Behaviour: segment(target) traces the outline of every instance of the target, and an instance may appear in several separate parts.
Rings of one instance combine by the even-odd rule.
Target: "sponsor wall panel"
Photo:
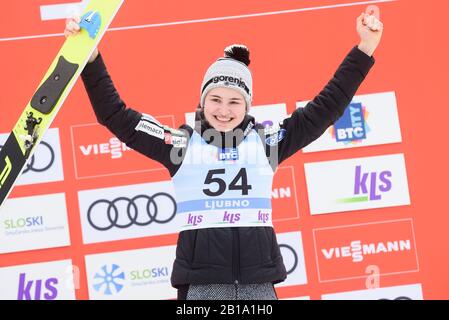
[[[390,287],[368,289],[364,290],[351,291],[338,293],[326,294],[322,296],[322,300],[423,300],[422,289],[421,284],[412,284],[410,285],[406,285]]]
[[[273,223],[284,221],[294,220],[299,218],[299,210],[295,174],[295,168],[291,166],[289,167],[279,167],[273,181],[272,195],[273,215]]]
[[[134,151],[105,128],[97,123],[85,124],[71,126],[71,135],[76,178],[80,179],[93,178],[130,173],[143,172],[164,169],[161,165],[154,161],[145,157]],[[174,128],[174,116],[161,116],[155,118],[160,122]]]
[[[75,290],[72,265],[71,260],[56,261],[34,264],[21,265],[12,267],[0,268],[0,281],[2,285],[0,287],[0,300],[71,300],[75,299]]]
[[[404,156],[403,154],[381,156],[312,163],[305,163],[305,169],[311,215],[329,213],[397,206],[410,204],[410,200]]]
[[[430,66],[444,50],[417,50],[414,37],[399,32],[409,16],[417,16],[429,47],[442,38],[428,26],[438,18],[424,13],[428,6],[437,12],[446,12],[446,4],[431,0],[426,7],[419,1],[398,1],[379,3],[390,37],[401,35],[401,43],[385,41],[375,54],[376,64],[359,89],[346,114],[318,139],[288,160],[288,166],[278,168],[272,188],[273,219],[287,270],[292,270],[285,282],[276,286],[282,297],[344,298],[348,295],[363,298],[448,298],[449,279],[446,271],[449,260],[445,249],[435,258],[433,236],[447,243],[443,228],[449,221],[442,212],[447,175],[439,137],[444,127],[436,122],[448,117],[435,83],[444,82],[440,67]],[[25,273],[22,298],[53,298],[53,287],[57,286],[58,298],[77,299],[116,299],[134,297],[141,299],[171,299],[177,296],[160,269],[158,273],[165,282],[149,284],[154,268],[171,268],[177,236],[176,222],[172,217],[172,202],[168,196],[154,196],[159,193],[174,196],[170,181],[161,181],[162,165],[131,150],[97,122],[83,84],[79,81],[30,161],[6,207],[0,210],[0,280],[8,279],[6,290],[0,285],[0,298],[17,299],[21,273]],[[346,53],[355,45],[356,30],[349,29],[338,37],[330,36],[329,30],[343,21],[352,21],[367,5],[352,3],[337,7],[327,7],[330,1],[314,0],[302,3],[267,1],[255,8],[253,3],[230,0],[228,7],[218,10],[215,2],[169,0],[148,11],[149,3],[126,1],[112,27],[149,26],[107,33],[101,45],[101,52],[121,98],[135,110],[152,115],[163,124],[176,127],[185,122],[192,125],[202,77],[209,64],[222,55],[224,47],[236,41],[250,46],[254,81],[254,104],[249,112],[264,126],[276,124],[314,97],[328,81]],[[3,1],[4,12],[14,12],[13,19],[0,20],[0,49],[3,55],[1,87],[0,146],[4,140],[63,40],[62,31],[70,0],[56,0],[48,4],[38,3],[22,6],[16,1]],[[349,280],[362,281],[368,264],[375,264],[394,281],[396,274],[407,273],[407,283],[368,292],[349,292]],[[67,275],[54,266],[69,267],[72,261],[86,262],[87,272],[81,267],[80,290],[58,288]],[[96,291],[95,275],[124,273],[125,288],[108,296],[104,285]],[[306,7],[314,10],[230,19],[224,17],[259,12],[272,12]],[[312,33],[300,33],[293,43],[287,31],[292,25]],[[117,253],[90,252],[112,244]],[[163,24],[205,18],[201,23]],[[418,81],[415,75],[425,69],[427,81]],[[207,21],[218,13],[226,19],[219,21]],[[147,244],[152,248],[131,251]],[[120,50],[126,40],[128,51]],[[158,290],[144,291],[147,285]],[[36,294],[38,284],[42,284],[42,290]],[[162,50],[153,50],[156,42]],[[47,282],[56,277],[59,283]],[[239,39],[234,36],[238,25]],[[430,107],[435,113],[423,112]],[[418,64],[426,60],[426,68]]]
[[[174,299],[178,296],[175,289],[171,287],[170,281],[170,277],[176,249],[175,246],[166,246],[164,247],[109,253],[90,255],[86,256],[86,264],[89,289],[89,298],[95,300],[124,300],[141,299],[145,300],[168,299]]]
[[[84,243],[91,243],[135,238],[174,233],[179,230],[176,224],[176,204],[173,186],[170,181],[133,185],[100,189],[86,190],[78,192],[81,221]]]
[[[17,181],[17,185],[26,185],[43,183],[60,181],[64,180],[64,176],[62,158],[60,140],[60,133],[58,128],[50,128],[44,136],[41,142],[37,147],[33,155],[29,160],[21,175]],[[9,133],[0,134],[0,148],[9,136]]]
[[[288,233],[282,233],[277,235],[278,244],[279,244],[284,263],[287,273],[287,279],[283,282],[276,285],[278,287],[282,287],[296,285],[302,285],[307,284],[307,278],[302,237],[301,232],[292,232]]]
[[[311,152],[351,148],[386,144],[391,143],[398,143],[402,141],[399,122],[396,97],[395,92],[387,92],[383,93],[376,93],[364,95],[356,95],[341,118],[333,125],[319,138],[303,149],[303,153]],[[304,107],[308,102],[298,102],[296,107],[300,108]]]
[[[69,230],[65,194],[58,194],[8,199],[0,210],[0,253],[17,252],[23,251],[68,246],[70,245]]]
[[[366,278],[368,267],[376,265],[382,275],[399,274],[419,271],[419,265],[412,219],[403,219],[371,223],[321,228],[317,228],[313,230],[315,249],[319,280],[321,282],[362,278]]]

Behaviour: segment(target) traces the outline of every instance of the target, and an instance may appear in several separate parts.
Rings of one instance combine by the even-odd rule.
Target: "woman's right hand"
[[[66,24],[64,32],[64,34],[66,37],[78,35],[81,30],[79,23],[81,22],[81,18],[79,16],[75,16],[66,20]],[[90,63],[94,61],[97,57],[99,53],[98,48],[95,48],[95,49],[90,58],[88,61]]]

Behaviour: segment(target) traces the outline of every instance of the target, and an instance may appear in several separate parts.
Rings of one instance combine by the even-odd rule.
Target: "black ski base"
[[[19,176],[27,160],[23,153],[13,133],[8,138],[6,142],[3,146],[0,151],[0,207],[8,195],[14,184],[14,183]]]

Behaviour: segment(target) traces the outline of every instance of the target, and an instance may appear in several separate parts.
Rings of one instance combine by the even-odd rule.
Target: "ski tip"
[[[82,16],[81,20],[80,25],[81,28],[86,30],[91,38],[95,39],[100,29],[101,25],[101,17],[99,12],[95,11],[90,11],[88,12]]]

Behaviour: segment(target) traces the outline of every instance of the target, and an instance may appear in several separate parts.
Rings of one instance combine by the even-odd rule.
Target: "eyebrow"
[[[240,101],[243,99],[239,98],[234,98],[236,97],[229,99],[231,100],[236,100]],[[222,99],[222,97],[217,95],[211,95],[211,97],[214,97]]]

